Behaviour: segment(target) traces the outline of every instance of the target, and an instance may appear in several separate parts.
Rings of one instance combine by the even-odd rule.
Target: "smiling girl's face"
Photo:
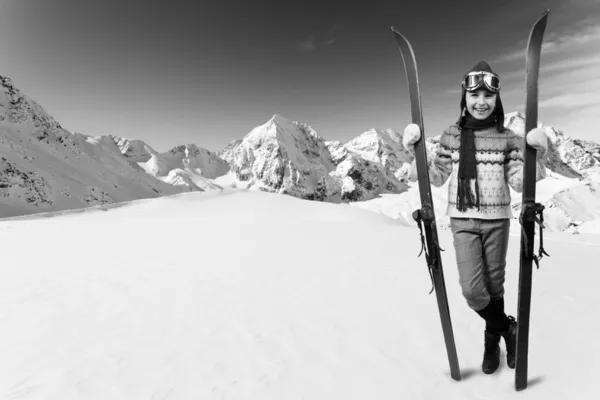
[[[472,92],[467,91],[465,95],[466,97],[466,106],[469,113],[475,118],[479,120],[485,119],[491,115],[495,109],[497,94],[488,91],[484,89],[480,89]]]

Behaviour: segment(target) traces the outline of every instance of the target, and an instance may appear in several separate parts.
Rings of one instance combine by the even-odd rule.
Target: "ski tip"
[[[392,27],[392,31],[398,40],[399,39],[408,43],[408,41],[404,35],[403,35]]]
[[[550,9],[546,9],[539,18],[538,21],[539,22],[543,20],[547,19],[550,12]]]
[[[543,35],[543,33],[546,27],[549,13],[549,9],[546,9],[541,17],[539,17],[537,21],[534,24],[531,29],[530,36],[530,41],[534,34]]]

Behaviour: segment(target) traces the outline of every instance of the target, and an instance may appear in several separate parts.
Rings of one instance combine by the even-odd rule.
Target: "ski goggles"
[[[498,75],[489,72],[483,71],[469,72],[462,83],[463,88],[464,88],[468,91],[474,91],[478,89],[483,86],[492,93],[497,93],[500,89],[500,84]]]

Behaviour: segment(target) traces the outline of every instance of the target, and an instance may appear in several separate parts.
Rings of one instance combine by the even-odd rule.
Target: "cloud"
[[[555,76],[559,73],[577,74],[582,68],[593,67],[600,71],[600,53],[585,56],[571,57],[553,61],[546,61],[540,65],[540,77],[542,78]],[[506,82],[525,79],[525,68],[501,74],[501,79]]]
[[[311,34],[302,41],[297,45],[297,50],[301,52],[311,52],[321,48],[333,45],[337,40],[336,38],[329,38],[324,40],[320,40],[316,39],[316,34]]]
[[[581,30],[562,35],[558,33],[550,32],[546,37],[542,46],[542,54],[546,55],[547,54],[555,53],[575,47],[589,44],[590,42],[600,41],[600,24],[588,25],[584,21],[580,24],[583,25]],[[495,60],[497,62],[512,61],[525,58],[526,46],[526,42],[522,42],[523,48],[507,54]]]
[[[548,42],[544,51],[555,54],[542,62],[540,66],[539,85],[539,108],[552,109],[565,118],[568,110],[585,107],[596,107],[600,109],[600,49],[600,26],[589,26],[589,19],[576,24],[582,28],[577,32],[573,32],[567,35],[552,34],[548,35]],[[507,73],[503,73],[501,77],[506,86],[510,87],[512,92],[519,91],[523,92],[525,82],[526,72],[524,67]],[[516,56],[516,52],[504,57],[505,61]],[[519,52],[519,57],[525,57],[524,52]],[[524,103],[518,106],[524,108]]]
[[[600,68],[600,54],[592,54],[594,55],[583,57],[573,57],[561,60],[546,63],[540,66],[541,72],[544,73],[550,73],[560,71],[567,69],[576,71],[578,69],[583,67],[594,66]]]
[[[585,19],[569,25],[573,28],[568,31],[546,32],[542,52],[542,62],[540,66],[538,103],[540,120],[561,130],[573,137],[592,139],[596,135],[595,131],[600,122],[600,27],[596,18],[589,17]],[[507,62],[508,68],[518,68],[507,72],[501,72],[501,79],[503,86],[502,96],[512,110],[525,111],[525,54],[527,42],[523,41],[517,46],[522,47],[499,58],[495,62]]]
[[[539,87],[539,98],[538,105],[540,112],[545,110],[557,120],[566,121],[574,111],[590,108],[600,111],[600,77],[598,73],[600,69],[600,56],[594,56],[581,60],[564,60],[549,65],[544,73],[540,74]],[[518,88],[513,84],[514,89],[503,92],[503,96],[510,95],[513,99],[520,98],[524,100],[525,93],[524,86]],[[521,102],[512,106],[519,110],[524,110],[525,104]],[[522,79],[524,84],[524,73]],[[589,112],[586,116],[592,115]],[[570,66],[578,65],[574,68]],[[596,112],[600,118],[600,113]]]
[[[297,50],[301,52],[310,52],[318,50],[318,49],[330,46],[337,42],[337,33],[341,27],[341,23],[333,23],[328,29],[319,31],[315,31],[310,34],[296,46]]]
[[[550,65],[545,69],[547,73],[540,76],[539,89],[539,100],[538,104],[540,117],[544,122],[557,127],[572,137],[584,138],[597,140],[596,133],[596,128],[600,123],[600,74],[600,55],[595,55],[582,59],[572,59],[562,60]],[[524,104],[519,106],[524,109]]]
[[[587,108],[600,105],[599,95],[597,93],[583,92],[585,93],[580,92],[576,93],[568,93],[557,95],[543,100],[537,105],[541,108],[551,108],[549,107],[565,108],[569,109],[585,107]],[[600,87],[600,81],[598,81],[596,86]]]
[[[323,45],[326,46],[334,44],[337,40],[336,38],[331,38],[322,42]]]
[[[563,113],[559,114],[552,112],[540,110],[540,116],[539,120],[545,124],[553,126],[562,131],[568,136],[575,138],[598,142],[597,128],[600,124],[600,116],[598,112],[598,107],[584,107],[567,110]]]
[[[310,35],[297,45],[298,52],[299,51],[304,52],[308,52],[315,51],[317,48],[317,44],[315,41],[314,35]]]
[[[540,99],[539,107],[548,107],[572,108],[596,105],[600,106],[600,76],[597,71],[600,71],[600,55],[596,55],[580,60],[563,60],[550,65],[547,70],[545,75],[541,75],[540,82],[541,88],[547,93],[547,97]]]

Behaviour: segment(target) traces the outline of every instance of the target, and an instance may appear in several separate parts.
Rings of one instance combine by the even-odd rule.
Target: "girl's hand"
[[[533,128],[526,136],[526,140],[529,145],[536,149],[537,153],[537,158],[541,158],[546,154],[548,147],[548,142],[545,134],[543,129],[539,128]]]
[[[421,137],[421,132],[419,126],[416,124],[410,124],[405,127],[403,138],[403,146],[412,154],[414,154],[414,145]]]

